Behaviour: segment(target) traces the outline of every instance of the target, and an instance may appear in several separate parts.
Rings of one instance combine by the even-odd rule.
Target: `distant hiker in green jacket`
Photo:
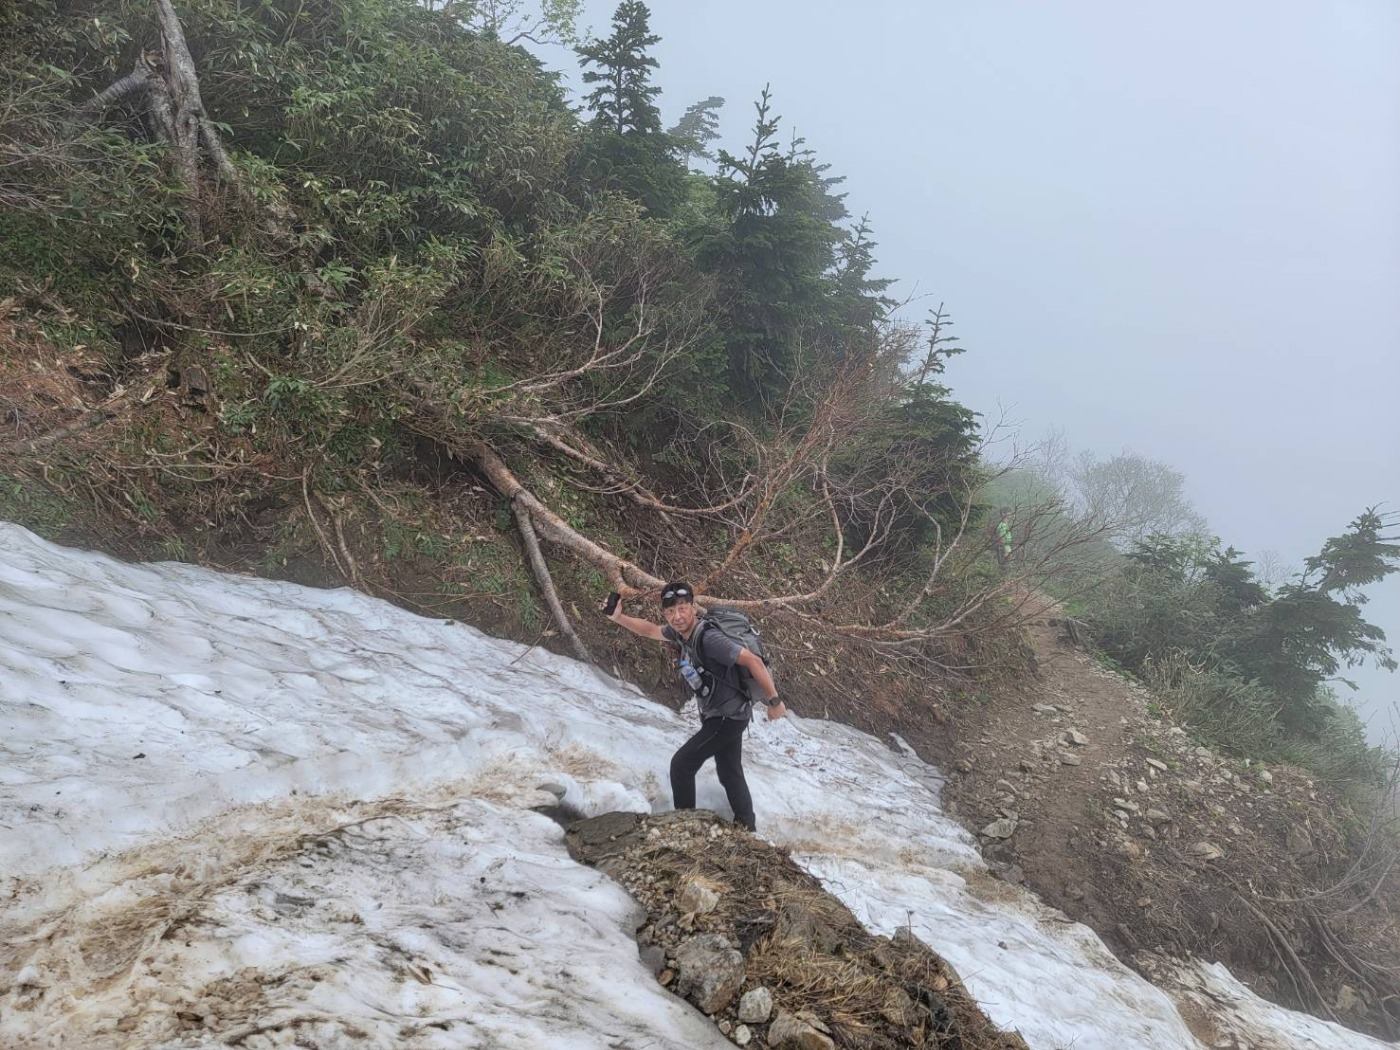
[[[998,521],[995,526],[995,549],[999,566],[1005,566],[1010,558],[1013,551],[1013,534],[1010,520],[1011,510],[1005,507],[1000,509]]]
[[[781,718],[787,711],[763,657],[704,618],[688,582],[678,581],[666,584],[661,593],[662,613],[664,626],[622,613],[619,594],[612,592],[602,610],[611,620],[637,635],[679,648],[681,675],[697,699],[702,726],[672,757],[669,774],[676,810],[696,808],[696,773],[711,756],[715,759],[718,778],[725,791],[736,822],[753,832],[757,828],[752,800],[742,767],[742,738],[750,720],[754,693],[766,703],[768,720]]]

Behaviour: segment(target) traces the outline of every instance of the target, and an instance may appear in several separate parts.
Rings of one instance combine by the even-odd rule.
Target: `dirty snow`
[[[135,566],[52,546],[15,526],[0,524],[0,1045],[8,1047],[488,1047],[508,1050],[731,1046],[708,1021],[664,991],[636,957],[636,907],[612,881],[569,860],[559,825],[535,810],[558,803],[577,814],[668,809],[667,761],[693,725],[594,669],[447,622],[423,619],[348,590],[322,591],[168,564]],[[849,727],[796,717],[755,725],[745,753],[763,835],[785,846],[877,933],[906,925],[954,964],[991,1017],[1039,1049],[1199,1048],[1169,996],[1122,967],[1090,931],[987,875],[971,838],[940,812],[937,770]],[[1209,1013],[1226,1045],[1287,1050],[1373,1050],[1390,1045],[1260,1002],[1219,967],[1182,968],[1174,993]],[[712,770],[701,775],[700,805],[726,809]]]

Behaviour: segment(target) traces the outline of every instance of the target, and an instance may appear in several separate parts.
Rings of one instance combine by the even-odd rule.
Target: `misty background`
[[[1071,448],[1109,456],[1126,448],[1185,472],[1189,497],[1217,535],[1255,559],[1272,550],[1294,571],[1369,505],[1400,511],[1400,298],[1400,8],[1389,0],[1312,3],[1247,0],[1229,6],[1192,2],[1158,10],[1097,0],[1050,6],[1015,0],[960,4],[762,2],[649,3],[663,121],[674,124],[687,106],[714,94],[725,97],[719,144],[735,152],[750,139],[754,101],[769,82],[784,142],[796,133],[844,183],[850,213],[871,217],[879,267],[914,320],[942,301],[967,352],[951,361],[946,378],[959,401],[1014,430],[1022,447],[1060,430]],[[1349,674],[1362,690],[1337,689],[1361,714],[1373,743],[1392,741],[1400,729],[1400,680],[1369,666]],[[1367,618],[1400,642],[1400,578],[1370,587]],[[565,49],[541,47],[541,56],[581,96],[577,60]],[[587,0],[579,26],[606,36],[615,2]]]

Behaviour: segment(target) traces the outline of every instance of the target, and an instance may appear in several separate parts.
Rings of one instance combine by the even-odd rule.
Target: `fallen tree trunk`
[[[590,652],[574,630],[559,599],[546,562],[541,551],[529,512],[519,499],[512,501],[512,508],[516,517],[523,543],[538,585],[554,620],[561,633],[569,643],[576,657],[586,663],[594,663]]]

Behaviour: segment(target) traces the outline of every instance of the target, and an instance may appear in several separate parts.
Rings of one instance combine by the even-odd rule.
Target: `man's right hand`
[[[615,619],[620,607],[621,595],[617,592],[613,590],[608,596],[601,608],[602,612],[611,619]]]

